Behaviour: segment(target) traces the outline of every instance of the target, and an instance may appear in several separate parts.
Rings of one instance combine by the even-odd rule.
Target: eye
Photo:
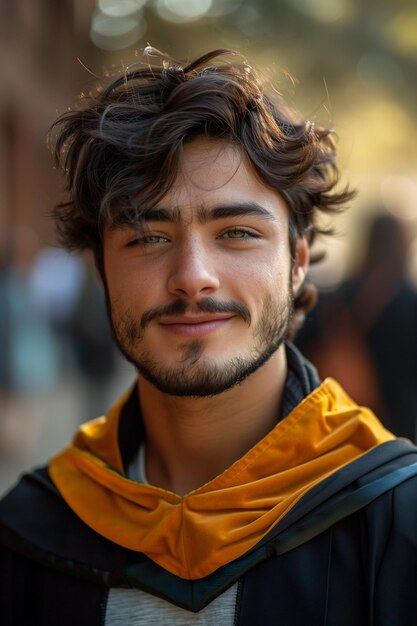
[[[144,235],[131,240],[126,244],[126,247],[134,247],[138,246],[141,247],[154,246],[164,244],[168,242],[167,237],[160,235],[154,235],[150,234],[148,235]]]
[[[259,238],[259,236],[253,231],[241,228],[234,228],[226,231],[220,236],[223,239],[228,239],[239,240]]]

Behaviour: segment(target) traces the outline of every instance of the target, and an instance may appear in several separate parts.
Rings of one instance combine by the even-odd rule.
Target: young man
[[[71,444],[44,467],[25,477],[0,505],[2,577],[1,625],[102,625],[205,624],[240,625],[417,625],[416,562],[416,448],[386,431],[370,411],[357,406],[331,378],[321,384],[313,367],[287,342],[315,295],[304,282],[319,211],[334,212],[352,196],[349,191],[336,192],[335,148],[331,132],[296,118],[279,99],[271,100],[250,66],[225,63],[217,50],[187,65],[163,59],[159,66],[130,71],[81,108],[67,113],[57,123],[56,160],[67,174],[69,201],[56,209],[59,232],[69,249],[92,249],[107,298],[109,316],[119,348],[138,370],[137,384],[105,416],[83,425]]]

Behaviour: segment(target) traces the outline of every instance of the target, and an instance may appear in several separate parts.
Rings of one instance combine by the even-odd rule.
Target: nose
[[[219,278],[215,269],[214,257],[215,251],[208,251],[199,240],[195,239],[194,240],[185,242],[176,252],[175,256],[168,279],[168,289],[170,293],[180,297],[197,298],[204,295],[207,296],[213,293],[219,288],[220,284]]]

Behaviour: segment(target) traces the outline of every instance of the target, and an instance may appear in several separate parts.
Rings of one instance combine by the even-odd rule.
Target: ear
[[[305,279],[309,266],[309,261],[310,257],[309,250],[309,246],[306,237],[298,237],[296,245],[296,254],[292,269],[292,277],[294,294],[297,295],[298,292]]]

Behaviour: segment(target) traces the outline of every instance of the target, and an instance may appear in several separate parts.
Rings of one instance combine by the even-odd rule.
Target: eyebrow
[[[256,202],[247,202],[243,203],[222,204],[211,208],[201,207],[198,211],[197,215],[199,223],[205,223],[209,221],[231,217],[237,217],[251,215],[260,217],[263,219],[275,219],[274,213]]]
[[[210,221],[218,220],[226,218],[252,215],[268,220],[276,219],[274,213],[263,206],[255,202],[236,203],[223,204],[209,208],[202,205],[197,212],[197,218],[200,224],[204,224]],[[136,216],[136,220],[131,220],[144,223],[151,222],[160,222],[181,223],[182,220],[180,208],[176,207],[172,209],[160,207],[145,209],[140,212],[140,216]],[[123,220],[124,224],[130,220],[128,216],[127,220]]]

